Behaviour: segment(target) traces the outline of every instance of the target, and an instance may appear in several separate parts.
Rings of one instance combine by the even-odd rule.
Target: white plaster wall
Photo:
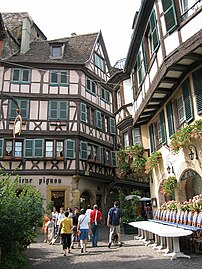
[[[48,93],[53,94],[58,94],[58,87],[50,87],[50,92]]]
[[[182,40],[184,42],[188,39],[190,38],[196,33],[202,29],[202,12],[201,12],[186,24],[185,25],[181,30]]]
[[[43,80],[43,82],[48,83],[49,83],[49,71],[48,71],[46,72],[45,72]]]
[[[36,119],[34,120],[38,119],[38,113],[39,107],[38,109],[39,103],[38,101],[31,101],[30,104],[30,118],[31,120]]]
[[[30,85],[26,85],[22,84],[21,87],[20,92],[23,93],[29,93],[29,89]]]
[[[151,82],[152,82],[156,74],[157,74],[158,68],[156,60],[155,60],[151,68],[149,73],[150,81]]]
[[[180,44],[179,42],[178,31],[173,32],[170,36],[169,34],[164,40],[165,44],[166,55],[168,55],[177,48]]]
[[[128,80],[124,80],[123,82],[124,96],[125,100],[125,104],[127,104],[133,102],[133,94],[132,90],[131,81],[129,78]]]
[[[31,81],[34,82],[40,82],[41,80],[41,75],[39,71],[35,69],[33,69],[31,75]]]
[[[40,101],[39,112],[39,119],[43,120],[47,120],[47,116],[48,106],[48,101]]]
[[[39,83],[35,83],[33,84],[32,82],[31,89],[31,93],[40,93],[40,84]]]
[[[79,79],[79,77],[76,71],[70,70],[70,81],[71,85],[73,83],[78,83]]]
[[[21,85],[15,84],[11,84],[11,92],[19,92],[20,86]]]
[[[9,92],[9,90],[10,82],[4,81],[3,88],[4,93],[5,92]]]

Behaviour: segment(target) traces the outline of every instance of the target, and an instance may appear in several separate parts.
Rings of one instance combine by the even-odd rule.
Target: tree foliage
[[[22,260],[18,258],[23,256],[22,254],[26,247],[33,241],[36,236],[35,228],[37,224],[41,220],[43,212],[42,200],[42,196],[40,192],[36,190],[33,186],[27,185],[23,185],[22,189],[19,189],[17,177],[14,181],[12,181],[10,175],[0,175],[0,214],[1,218],[0,225],[0,237],[1,259],[1,264],[2,268],[20,268],[20,266],[16,261]],[[13,260],[14,262],[10,262]]]

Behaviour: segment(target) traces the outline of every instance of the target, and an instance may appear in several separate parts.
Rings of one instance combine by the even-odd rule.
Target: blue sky
[[[44,0],[39,1],[27,0],[7,0],[1,2],[1,12],[28,12],[29,14],[37,25],[44,33],[48,39],[51,39],[70,36],[74,31],[77,34],[84,34],[96,32],[101,30],[103,35],[108,54],[112,65],[118,60],[126,57],[132,33],[132,24],[135,13],[139,8],[141,0],[60,0],[56,1]]]

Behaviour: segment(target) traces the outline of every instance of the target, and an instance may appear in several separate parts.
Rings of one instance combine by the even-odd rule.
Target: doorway
[[[51,191],[51,201],[53,201],[57,211],[59,212],[60,208],[60,207],[64,207],[65,205],[65,191]]]

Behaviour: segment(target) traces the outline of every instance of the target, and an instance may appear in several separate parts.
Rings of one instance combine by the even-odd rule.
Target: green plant
[[[195,121],[193,124],[189,125],[177,130],[176,131],[171,137],[171,142],[169,146],[173,153],[178,153],[180,149],[190,144],[192,138],[193,139],[197,139],[201,140],[202,138],[202,120],[197,120],[199,121]]]
[[[167,179],[163,180],[162,187],[162,191],[161,189],[162,194],[167,195],[172,195],[172,194],[177,187],[177,181],[176,177],[172,176],[168,177]]]
[[[136,144],[130,147],[122,148],[117,152],[118,160],[118,162],[117,167],[121,174],[124,175],[131,172],[139,172],[144,171],[146,160],[147,159],[143,156],[144,152],[144,149],[142,145]]]
[[[162,160],[162,156],[161,152],[157,151],[156,151],[154,152],[153,152],[147,160],[145,167],[145,173],[149,174],[152,170],[153,169],[157,167],[160,162],[161,158]]]
[[[19,268],[23,262],[23,252],[28,245],[32,242],[36,236],[35,227],[40,220],[44,210],[42,205],[43,201],[41,193],[33,187],[29,185],[23,185],[19,191],[18,181],[17,177],[14,181],[10,178],[10,175],[0,175],[0,213],[1,217],[0,226],[0,241],[1,255],[2,261],[1,268],[7,268],[5,269],[14,268]],[[16,260],[11,264],[8,260]]]

